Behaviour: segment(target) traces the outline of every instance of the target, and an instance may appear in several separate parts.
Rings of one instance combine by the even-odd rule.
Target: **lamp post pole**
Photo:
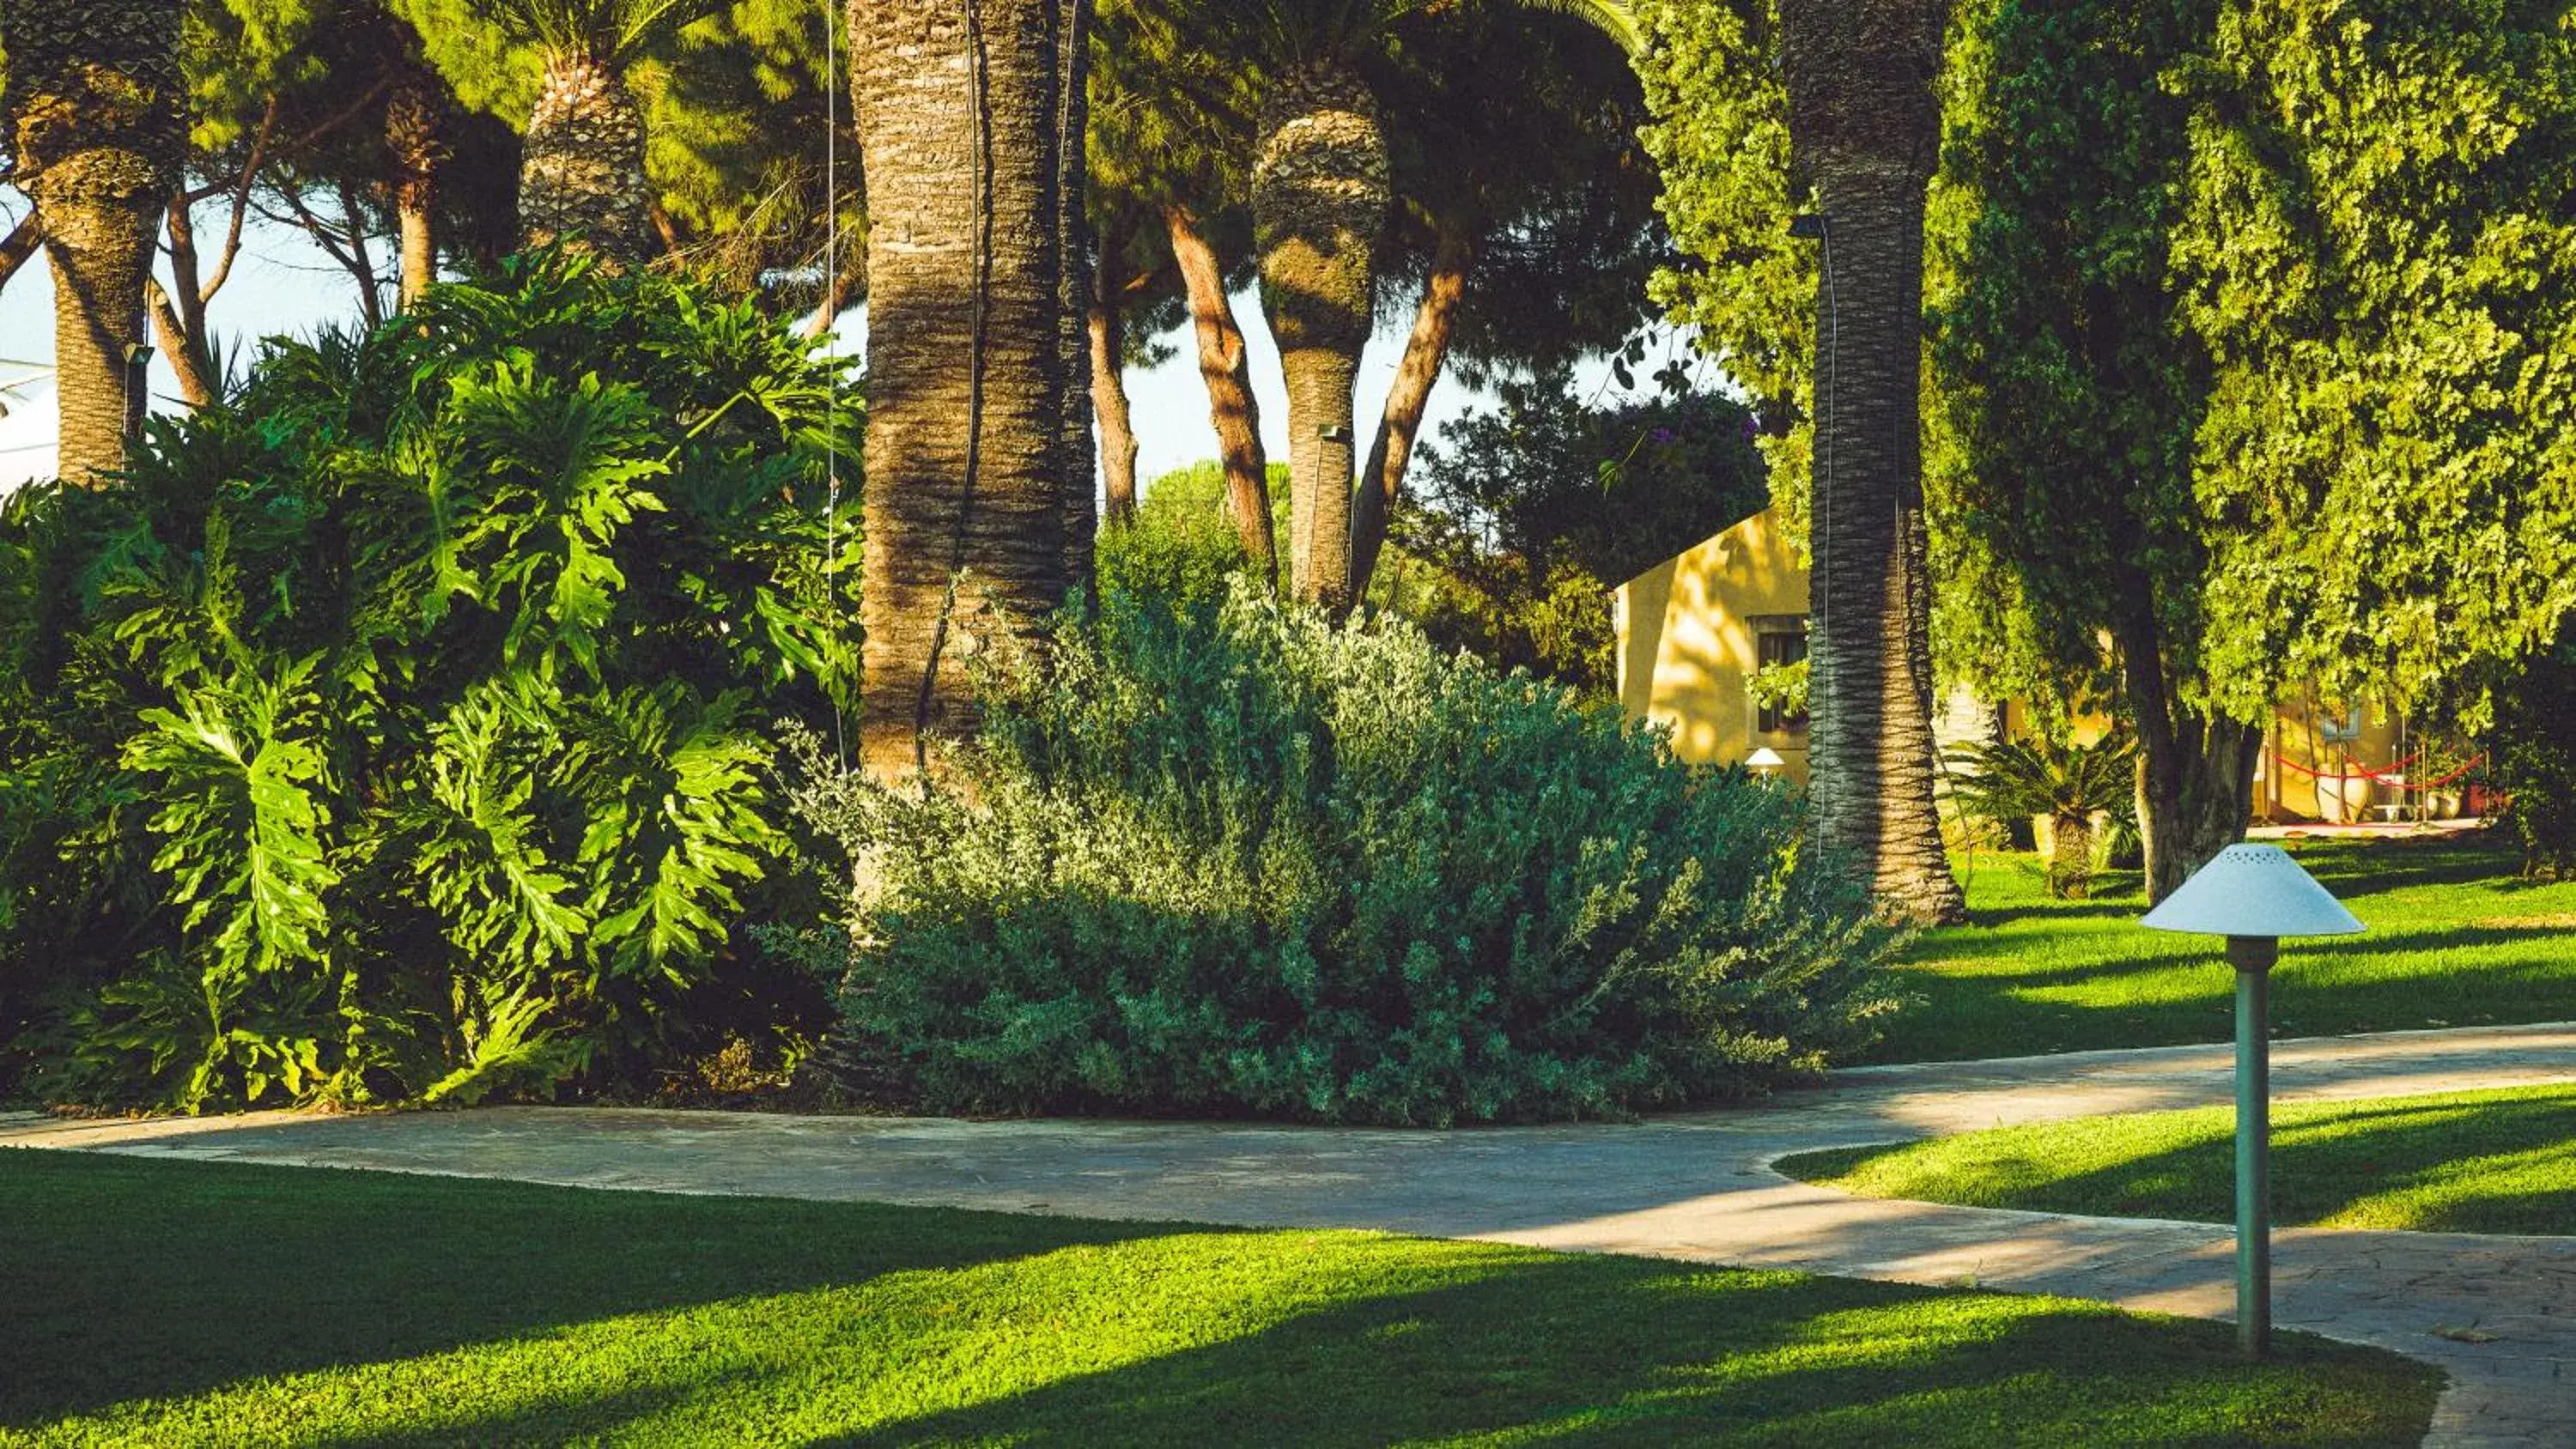
[[[2240,1352],[2247,1361],[2262,1361],[2268,1350],[2271,1317],[2268,1046],[2268,981],[2278,953],[2277,937],[2230,935],[2226,951],[2236,979],[2235,1134],[2237,1317]]]
[[[2223,936],[2236,983],[2235,1134],[2238,1338],[2242,1355],[2249,1363],[2262,1360],[2268,1351],[2271,1324],[2268,994],[2280,937],[2341,935],[2362,931],[2365,926],[2276,845],[2245,843],[2224,848],[2140,921],[2147,928]]]

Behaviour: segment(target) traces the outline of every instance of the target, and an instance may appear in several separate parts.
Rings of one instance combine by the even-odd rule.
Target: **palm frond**
[[[491,14],[513,39],[552,50],[585,53],[615,67],[634,60],[683,27],[715,9],[715,0],[489,0]]]
[[[1643,29],[1635,12],[1620,0],[1512,0],[1523,8],[1575,17],[1588,23],[1608,37],[1628,56],[1634,57],[1646,49]]]

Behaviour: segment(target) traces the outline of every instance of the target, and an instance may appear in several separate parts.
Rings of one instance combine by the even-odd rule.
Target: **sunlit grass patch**
[[[2275,1220],[2285,1225],[2524,1234],[2576,1235],[2576,1085],[2340,1102],[2289,1103],[2275,1107],[2272,1184]],[[1778,1164],[1785,1173],[1862,1195],[2014,1209],[2223,1222],[2233,1214],[2233,1108],[2104,1116],[1965,1134],[1898,1146],[1803,1154]]]
[[[1969,893],[1971,924],[1924,932],[1897,967],[1900,988],[1916,998],[1867,1057],[1874,1061],[1946,1060],[2228,1040],[2233,976],[2210,939],[2141,929],[2136,923],[2147,907],[2134,873],[2109,877],[2091,900],[2059,901],[2047,896],[2035,857],[1987,852],[1958,863]],[[2549,923],[2576,917],[2576,882],[2533,884],[2518,878],[2518,854],[2477,840],[2292,841],[2294,854],[2369,927],[2362,936],[2295,941],[2284,949],[2274,983],[2272,1027],[2284,1037],[2576,1019],[2576,933]]]
[[[506,1183],[1,1152],[0,1443],[921,1443],[2035,1443],[2413,1444],[2426,1425],[2438,1376],[2390,1355],[2291,1336],[2275,1364],[2238,1366],[2223,1326],[2127,1315],[2093,1304],[1344,1232],[1253,1232],[843,1204],[578,1192]]]

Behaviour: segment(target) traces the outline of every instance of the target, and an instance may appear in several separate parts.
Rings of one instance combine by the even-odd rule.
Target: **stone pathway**
[[[217,1119],[87,1122],[0,1115],[0,1146],[80,1148],[153,1156],[456,1174],[604,1188],[785,1196],[1252,1225],[1344,1226],[2084,1297],[2139,1309],[2223,1319],[2232,1313],[2232,1239],[2226,1228],[2152,1220],[2089,1218],[1858,1199],[1785,1180],[1768,1165],[1788,1153],[2076,1116],[2229,1101],[2229,1049],[2191,1047],[1852,1070],[1766,1105],[1612,1125],[1419,1132],[1224,1124],[801,1117],[609,1109],[513,1109],[355,1116],[267,1113]],[[2565,1449],[2576,1444],[2576,1239],[2288,1229],[2276,1237],[2276,1322],[2436,1362],[2453,1375],[2428,1445]],[[2273,1081],[2281,1099],[2380,1096],[2576,1080],[2576,1024],[2389,1034],[2275,1043]],[[2493,1340],[2463,1343],[2436,1331],[2472,1330]]]

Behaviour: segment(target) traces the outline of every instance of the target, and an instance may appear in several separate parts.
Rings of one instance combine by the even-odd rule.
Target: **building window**
[[[1807,659],[1808,644],[1805,619],[1796,615],[1761,619],[1756,621],[1757,664],[1763,670],[1795,664]],[[1756,730],[1763,733],[1806,732],[1809,721],[1808,713],[1803,710],[1792,713],[1775,704],[1764,704],[1757,708]]]

